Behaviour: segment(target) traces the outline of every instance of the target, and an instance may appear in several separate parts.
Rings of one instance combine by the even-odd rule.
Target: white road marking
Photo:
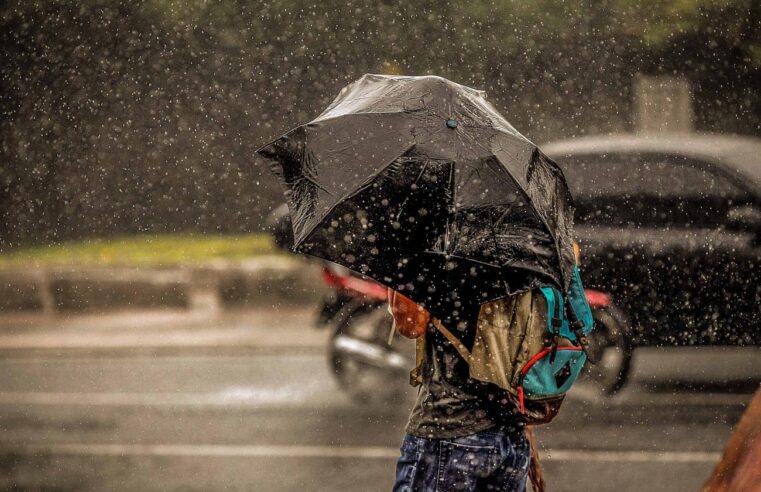
[[[5,350],[68,350],[73,349],[102,351],[108,349],[121,349],[128,350],[170,348],[179,349],[198,347],[213,349],[229,347],[249,347],[262,349],[272,347],[313,347],[324,348],[329,334],[325,332],[305,332],[302,336],[285,338],[275,328],[265,331],[254,328],[249,324],[226,324],[224,331],[218,328],[172,329],[154,330],[149,333],[125,331],[105,333],[94,333],[66,330],[57,332],[0,334],[0,349]]]
[[[576,450],[550,450],[540,451],[542,461],[575,461],[598,462],[644,462],[667,463],[716,463],[722,454],[716,452],[701,452],[667,451],[660,452],[639,450],[633,451],[616,451],[610,450],[598,451]]]
[[[605,396],[590,386],[581,383],[571,389],[567,397],[574,400],[585,401],[593,401],[611,407],[648,406],[662,406],[671,407],[680,405],[689,406],[744,406],[749,402],[753,395],[752,393],[711,393],[699,392],[691,393],[683,391],[674,393],[652,393],[645,390],[637,390],[632,386],[626,388],[618,394],[611,396]]]
[[[53,406],[62,405],[85,406],[139,406],[150,407],[155,406],[226,407],[264,408],[281,407],[285,404],[292,405],[301,403],[322,404],[327,401],[320,397],[320,393],[324,393],[324,387],[317,385],[307,385],[303,388],[285,387],[278,388],[268,387],[244,387],[240,386],[225,388],[217,392],[191,393],[140,393],[118,392],[91,392],[87,393],[67,392],[0,392],[0,404],[13,405],[48,405]],[[341,403],[349,400],[340,396],[329,401]]]
[[[276,458],[327,458],[350,459],[397,459],[400,451],[392,447],[364,446],[339,446],[269,445],[194,445],[172,444],[145,445],[139,444],[97,444],[75,443],[45,444],[21,444],[14,446],[3,442],[0,446],[0,452],[7,452],[31,454],[48,454],[103,456],[203,457]],[[650,463],[713,463],[719,461],[720,453],[711,452],[647,451],[642,450],[628,451],[605,450],[599,451],[550,449],[541,451],[542,461],[627,462]]]
[[[0,392],[0,404],[39,405],[112,406],[197,406],[265,408],[286,404],[317,404],[343,402],[348,401],[343,395],[327,398],[324,384],[310,384],[299,388],[263,386],[239,386],[226,388],[216,392],[179,393],[137,392]],[[643,392],[626,392],[613,397],[605,397],[585,388],[575,388],[569,395],[569,399],[584,401],[594,401],[599,405],[611,408],[638,406],[667,407],[680,406],[746,406],[753,394],[659,394]]]

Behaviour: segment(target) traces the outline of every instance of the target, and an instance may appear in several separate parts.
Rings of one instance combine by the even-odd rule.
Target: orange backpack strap
[[[414,387],[420,386],[423,382],[423,366],[425,359],[425,333],[423,335],[415,339],[416,347],[416,360],[415,367],[410,372],[409,384]]]
[[[425,357],[425,334],[416,338],[416,366],[410,373],[410,385],[414,387],[419,386],[423,381],[423,373],[422,368]],[[468,364],[470,364],[471,358],[471,353],[460,340],[437,319],[433,318],[432,322],[436,329],[444,335]]]
[[[451,332],[445,327],[441,323],[438,319],[434,319],[433,323],[437,330],[443,334],[452,344],[465,361],[470,365],[471,359],[471,353],[459,339]]]

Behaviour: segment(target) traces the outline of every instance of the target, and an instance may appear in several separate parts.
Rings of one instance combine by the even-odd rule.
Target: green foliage
[[[252,234],[238,236],[188,235],[143,235],[62,243],[58,245],[28,247],[5,253],[0,253],[0,268],[27,266],[167,266],[199,264],[217,260],[237,261],[260,255],[278,254],[269,235],[263,234]]]
[[[703,35],[721,43],[748,50],[761,40],[761,6],[756,0],[678,0],[666,2],[657,0],[619,0],[619,9],[629,18],[628,29],[644,40],[648,46],[659,47],[667,45],[678,37],[685,36]]]

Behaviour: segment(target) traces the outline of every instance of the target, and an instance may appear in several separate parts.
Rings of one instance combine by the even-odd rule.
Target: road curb
[[[61,267],[0,270],[0,314],[24,312],[45,312],[51,314],[62,312],[105,312],[110,311],[161,308],[177,308],[199,310],[214,310],[229,307],[260,307],[311,303],[320,298],[325,289],[320,279],[320,267],[299,258],[282,256],[263,256],[240,262],[217,262],[189,267],[148,267],[138,268],[116,267]]]

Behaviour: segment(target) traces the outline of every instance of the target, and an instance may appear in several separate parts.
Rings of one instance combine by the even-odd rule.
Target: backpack
[[[456,336],[436,319],[431,322],[444,335],[468,363],[471,378],[494,384],[501,388],[520,413],[524,422],[529,425],[548,423],[557,415],[565,395],[578,377],[587,360],[586,348],[587,336],[594,327],[591,310],[587,302],[578,268],[574,267],[570,284],[565,296],[553,286],[546,286],[481,305],[473,347],[469,350]],[[422,382],[420,351],[418,350],[418,366],[411,372],[411,384]],[[418,337],[418,348],[423,343]]]

